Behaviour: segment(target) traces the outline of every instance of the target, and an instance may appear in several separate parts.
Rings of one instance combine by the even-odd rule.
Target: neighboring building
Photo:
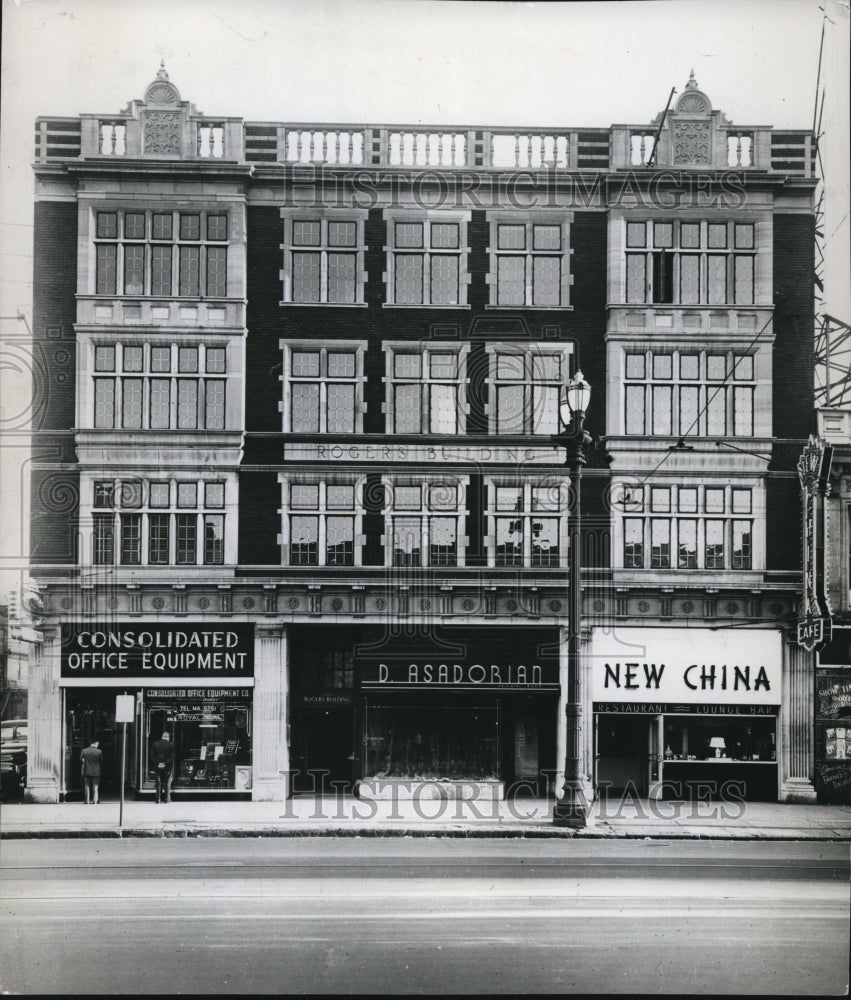
[[[816,694],[816,787],[819,801],[851,803],[851,408],[825,407],[818,410],[818,438],[813,441],[811,451],[824,455],[817,510],[824,511],[816,525],[824,554],[820,578],[816,582],[824,622],[830,626],[829,633],[817,647]]]
[[[146,755],[152,739],[170,729],[178,752],[177,790],[270,799],[332,783],[461,778],[548,795],[559,784],[565,754],[568,474],[557,415],[561,387],[581,368],[594,390],[586,428],[600,439],[582,476],[584,540],[581,767],[591,785],[653,795],[682,792],[682,781],[739,779],[749,797],[813,799],[813,656],[797,645],[794,626],[800,593],[799,498],[795,461],[812,429],[814,142],[811,132],[733,126],[691,79],[669,112],[648,125],[553,129],[287,124],[200,115],[161,71],[144,95],[120,114],[37,120],[34,325],[41,424],[34,448],[32,569],[45,597],[45,639],[30,687],[30,797],[53,801],[78,789],[78,749],[97,734],[112,766],[115,693],[137,696],[129,774],[137,792],[153,792]]]

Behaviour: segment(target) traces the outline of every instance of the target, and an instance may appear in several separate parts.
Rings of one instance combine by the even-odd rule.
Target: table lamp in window
[[[719,758],[723,756],[722,751],[726,749],[725,739],[722,737],[712,737],[710,740],[710,749],[714,749],[716,758]]]

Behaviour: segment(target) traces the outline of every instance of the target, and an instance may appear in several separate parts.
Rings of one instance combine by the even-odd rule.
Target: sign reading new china
[[[594,629],[591,658],[593,702],[649,702],[687,704],[708,703],[738,705],[778,705],[781,701],[781,669],[782,653],[780,633],[772,630],[742,629],[723,630],[666,628],[617,628],[612,632]]]
[[[120,676],[129,678],[196,677],[252,677],[254,662],[254,625],[242,623],[182,623],[158,623],[64,624],[62,631],[61,656],[61,674],[62,678]]]

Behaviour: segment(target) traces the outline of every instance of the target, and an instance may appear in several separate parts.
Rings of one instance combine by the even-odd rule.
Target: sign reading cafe
[[[254,647],[254,626],[246,623],[196,624],[182,622],[178,624],[164,623],[146,624],[132,623],[63,625],[61,652],[61,674],[62,678],[121,676],[129,678],[150,677],[253,677]]]

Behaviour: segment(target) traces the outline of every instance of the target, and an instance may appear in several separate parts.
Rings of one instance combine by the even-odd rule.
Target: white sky
[[[20,332],[19,309],[31,318],[33,124],[36,117],[118,112],[130,99],[142,97],[162,58],[181,95],[206,113],[276,121],[574,126],[648,123],[664,106],[672,86],[681,92],[693,66],[700,89],[736,124],[808,129],[813,123],[819,45],[825,9],[828,19],[822,78],[826,91],[822,146],[826,179],[827,312],[851,322],[851,280],[849,276],[849,0],[648,0],[590,3],[431,2],[420,0],[3,0],[2,99],[0,140],[0,337]],[[0,581],[22,550],[14,526],[24,508],[16,474],[0,479],[0,555]],[[8,431],[21,409],[19,357],[0,359],[2,428]]]

